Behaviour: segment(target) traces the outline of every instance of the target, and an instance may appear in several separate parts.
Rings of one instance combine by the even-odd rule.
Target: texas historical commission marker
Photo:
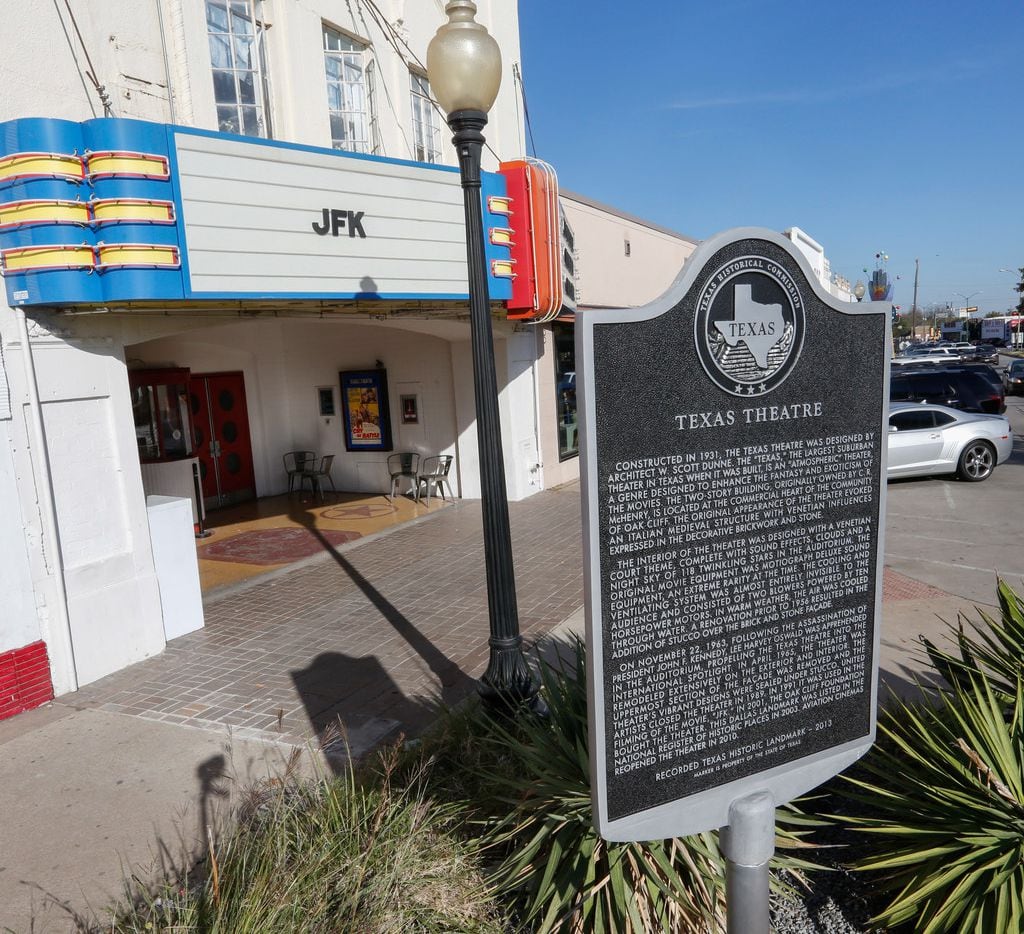
[[[716,236],[699,247],[667,294],[644,309],[582,312],[577,319],[577,368],[582,407],[584,534],[589,661],[591,766],[596,826],[610,840],[658,839],[728,825],[730,803],[764,791],[779,805],[817,785],[863,754],[874,740],[888,385],[888,304],[840,302],[825,292],[794,245],[771,231],[743,229]]]

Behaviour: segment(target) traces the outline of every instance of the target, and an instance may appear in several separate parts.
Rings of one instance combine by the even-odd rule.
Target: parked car
[[[1002,414],[1006,409],[1004,392],[1001,385],[995,385],[965,364],[946,366],[926,364],[906,367],[891,371],[889,402],[907,402],[932,403],[970,412],[993,414]]]
[[[1005,416],[967,413],[939,405],[904,403],[892,403],[890,407],[888,435],[888,479],[956,473],[965,482],[978,482],[988,478],[996,466],[1009,459],[1013,444],[1009,421]]]
[[[1004,390],[1007,395],[1024,393],[1024,359],[1014,359],[1003,372],[1002,379]]]
[[[1004,395],[1004,388],[1000,375],[994,367],[988,364],[984,363],[969,361],[964,361],[959,364],[949,367],[949,370],[975,373],[982,377],[993,389],[996,393]]]

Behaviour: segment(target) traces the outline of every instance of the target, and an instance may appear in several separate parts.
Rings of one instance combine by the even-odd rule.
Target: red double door
[[[252,450],[243,376],[241,372],[191,374],[189,385],[190,402],[196,455],[199,459],[203,496],[207,509],[255,498],[255,491]]]

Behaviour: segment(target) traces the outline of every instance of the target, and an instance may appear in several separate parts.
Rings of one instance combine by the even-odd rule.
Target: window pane
[[[233,104],[237,102],[236,91],[236,86],[233,72],[227,71],[214,71],[213,76],[214,81],[215,101],[219,104]]]
[[[231,59],[229,41],[226,36],[210,35],[209,40],[211,59],[212,65],[214,69],[220,68],[222,69],[231,68]]]
[[[261,136],[257,107],[240,107],[243,123],[243,131],[244,135],[257,136]]]
[[[231,29],[233,33],[243,35],[252,35],[252,23],[250,17],[249,3],[244,0],[232,0],[231,9]]]
[[[325,55],[325,67],[328,80],[337,81],[341,79],[343,67],[340,59],[333,55]]]
[[[342,109],[342,101],[341,88],[336,84],[331,83],[327,84],[328,102],[329,110],[336,111]]]
[[[217,109],[219,130],[223,132],[236,134],[240,133],[240,129],[237,108],[232,106],[218,106]]]
[[[228,29],[228,16],[224,0],[207,0],[206,9],[208,31],[226,32]]]
[[[158,430],[154,403],[151,386],[137,386],[132,391],[132,401],[136,435],[138,448],[141,460],[150,459],[159,457]]]
[[[342,146],[347,141],[345,120],[340,114],[331,114],[330,119],[332,139],[337,147]]]
[[[244,37],[234,37],[233,44],[235,59],[235,65],[236,69],[254,70],[255,66],[255,60],[253,56],[253,43],[252,39]]]
[[[561,460],[578,455],[578,435],[575,370],[575,348],[573,327],[555,322],[552,326],[555,350],[555,369],[557,404],[559,455]]]
[[[344,80],[353,83],[361,83],[363,79],[363,68],[361,56],[354,56],[349,54],[344,57]]]
[[[926,429],[933,427],[933,417],[931,412],[927,411],[912,411],[899,413],[891,417],[890,422],[895,425],[898,431],[910,431]]]
[[[239,91],[239,101],[244,104],[256,105],[256,98],[254,76],[252,72],[239,73],[238,85]]]
[[[362,85],[347,85],[348,95],[347,109],[355,112],[362,113],[365,109],[364,89]]]

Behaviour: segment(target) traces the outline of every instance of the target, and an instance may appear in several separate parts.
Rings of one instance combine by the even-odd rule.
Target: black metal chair
[[[317,455],[312,451],[291,451],[283,455],[284,464],[288,477],[288,493],[292,492],[296,478],[299,478],[301,491],[302,484],[301,479],[303,474],[313,469]]]
[[[322,457],[318,468],[304,471],[300,479],[300,491],[307,478],[310,482],[311,494],[315,493],[320,500],[324,500],[323,483],[324,478],[330,483],[332,492],[337,492],[330,473],[335,455],[331,454]]]
[[[454,457],[450,455],[442,455],[424,458],[423,469],[417,476],[416,488],[418,494],[421,486],[426,485],[426,500],[429,501],[432,489],[440,492],[442,499],[446,499],[444,488],[448,485],[448,492],[455,498],[448,477]]]
[[[399,482],[404,478],[409,479],[412,493],[418,501],[418,474],[420,457],[418,453],[405,452],[390,455],[387,460],[387,465],[391,481],[389,499],[393,501]]]

